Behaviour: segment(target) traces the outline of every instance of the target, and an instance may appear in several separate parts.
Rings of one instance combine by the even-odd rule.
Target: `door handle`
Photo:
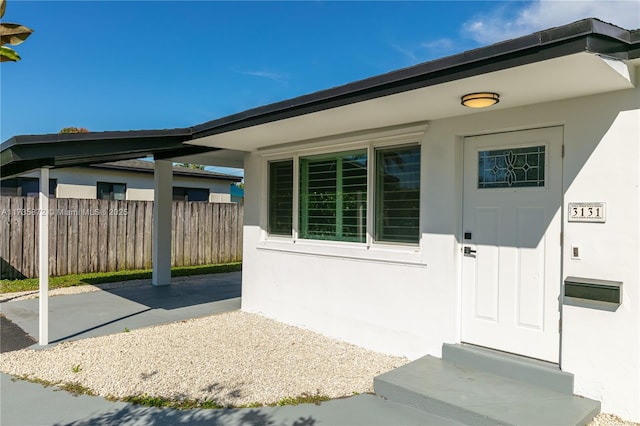
[[[468,246],[465,246],[463,252],[465,256],[474,257],[477,251]]]

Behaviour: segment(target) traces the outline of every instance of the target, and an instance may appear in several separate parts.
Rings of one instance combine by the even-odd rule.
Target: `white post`
[[[171,285],[171,225],[172,203],[173,192],[172,187],[172,162],[164,160],[156,160],[154,172],[154,213],[152,263],[153,270],[152,275],[152,284],[155,286]]]
[[[38,244],[39,262],[39,345],[48,345],[49,341],[48,330],[49,332],[48,315],[48,286],[49,270],[48,266],[49,258],[49,252],[48,248],[49,242],[49,169],[45,168],[40,168],[39,189],[39,240]]]

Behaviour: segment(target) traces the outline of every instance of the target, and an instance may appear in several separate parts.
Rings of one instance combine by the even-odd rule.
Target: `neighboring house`
[[[59,198],[129,200],[153,200],[154,181],[153,177],[154,165],[153,161],[135,160],[126,160],[79,167],[53,169],[50,174],[50,195]],[[232,196],[236,183],[241,181],[242,177],[196,169],[174,166],[173,191],[173,201],[239,202],[243,198],[236,193]],[[38,183],[37,172],[1,181],[2,195],[38,196]]]
[[[207,165],[224,165],[244,156],[245,184],[242,308],[378,351],[415,358],[428,354],[440,357],[443,343],[464,342],[546,361],[575,376],[575,393],[602,401],[602,410],[640,422],[640,87],[640,31],[623,29],[595,19],[589,19],[215,120],[186,129],[77,135],[56,139],[62,151],[52,157],[50,135],[17,136],[3,144],[3,170],[16,171],[84,160],[87,140],[108,140],[126,147],[139,143],[141,151],[165,141],[164,150],[209,149]],[[159,201],[168,191],[160,184],[170,167],[157,166]],[[170,259],[169,244],[156,241],[157,259]],[[157,261],[153,276],[171,277],[166,262]],[[461,103],[475,97],[491,106],[485,109],[469,108]],[[165,206],[164,229],[172,224]],[[154,232],[160,238],[170,238],[170,232]],[[168,284],[170,279],[156,279],[156,285]]]

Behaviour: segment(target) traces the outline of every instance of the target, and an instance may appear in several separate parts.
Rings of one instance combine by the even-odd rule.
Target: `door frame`
[[[458,342],[482,347],[476,344],[464,342],[462,338],[463,318],[463,270],[464,264],[463,260],[464,242],[465,174],[465,138],[472,137],[498,135],[554,128],[559,129],[561,141],[561,155],[559,169],[561,190],[560,199],[560,268],[558,280],[559,295],[557,303],[559,320],[558,329],[558,365],[562,370],[563,326],[563,286],[565,250],[564,244],[565,226],[565,180],[564,176],[565,144],[565,124],[552,124],[532,127],[512,128],[505,130],[483,131],[476,133],[472,132],[458,135],[457,140],[459,149],[456,158],[459,165],[458,182],[456,186],[459,188],[459,216],[457,239],[458,243],[457,270],[458,297],[456,302],[458,307],[458,315],[457,338]],[[512,354],[526,358],[531,358],[516,352]],[[487,348],[500,352],[502,350],[491,348]],[[557,364],[549,361],[542,361],[552,364]]]

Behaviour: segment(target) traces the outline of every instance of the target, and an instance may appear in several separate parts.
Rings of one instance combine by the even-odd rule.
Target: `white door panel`
[[[484,247],[481,254],[484,261],[476,263],[475,280],[475,318],[482,320],[488,320],[494,322],[498,322],[499,278],[499,261],[500,257],[499,250],[499,220],[500,212],[498,208],[488,208],[476,208],[475,215],[475,222],[479,240],[486,242],[486,247]]]
[[[530,230],[535,229],[545,229],[545,209],[536,207],[518,209],[518,250],[517,267],[518,271],[515,300],[517,301],[517,320],[516,324],[520,327],[526,327],[543,330],[544,287],[540,284],[544,281],[545,263],[545,235],[536,242],[537,236]]]
[[[462,317],[462,341],[554,362],[559,360],[559,311],[561,243],[560,239],[562,190],[561,165],[562,128],[558,127],[465,138],[464,171],[463,232],[471,234],[471,238],[463,240],[467,252],[463,258]]]

